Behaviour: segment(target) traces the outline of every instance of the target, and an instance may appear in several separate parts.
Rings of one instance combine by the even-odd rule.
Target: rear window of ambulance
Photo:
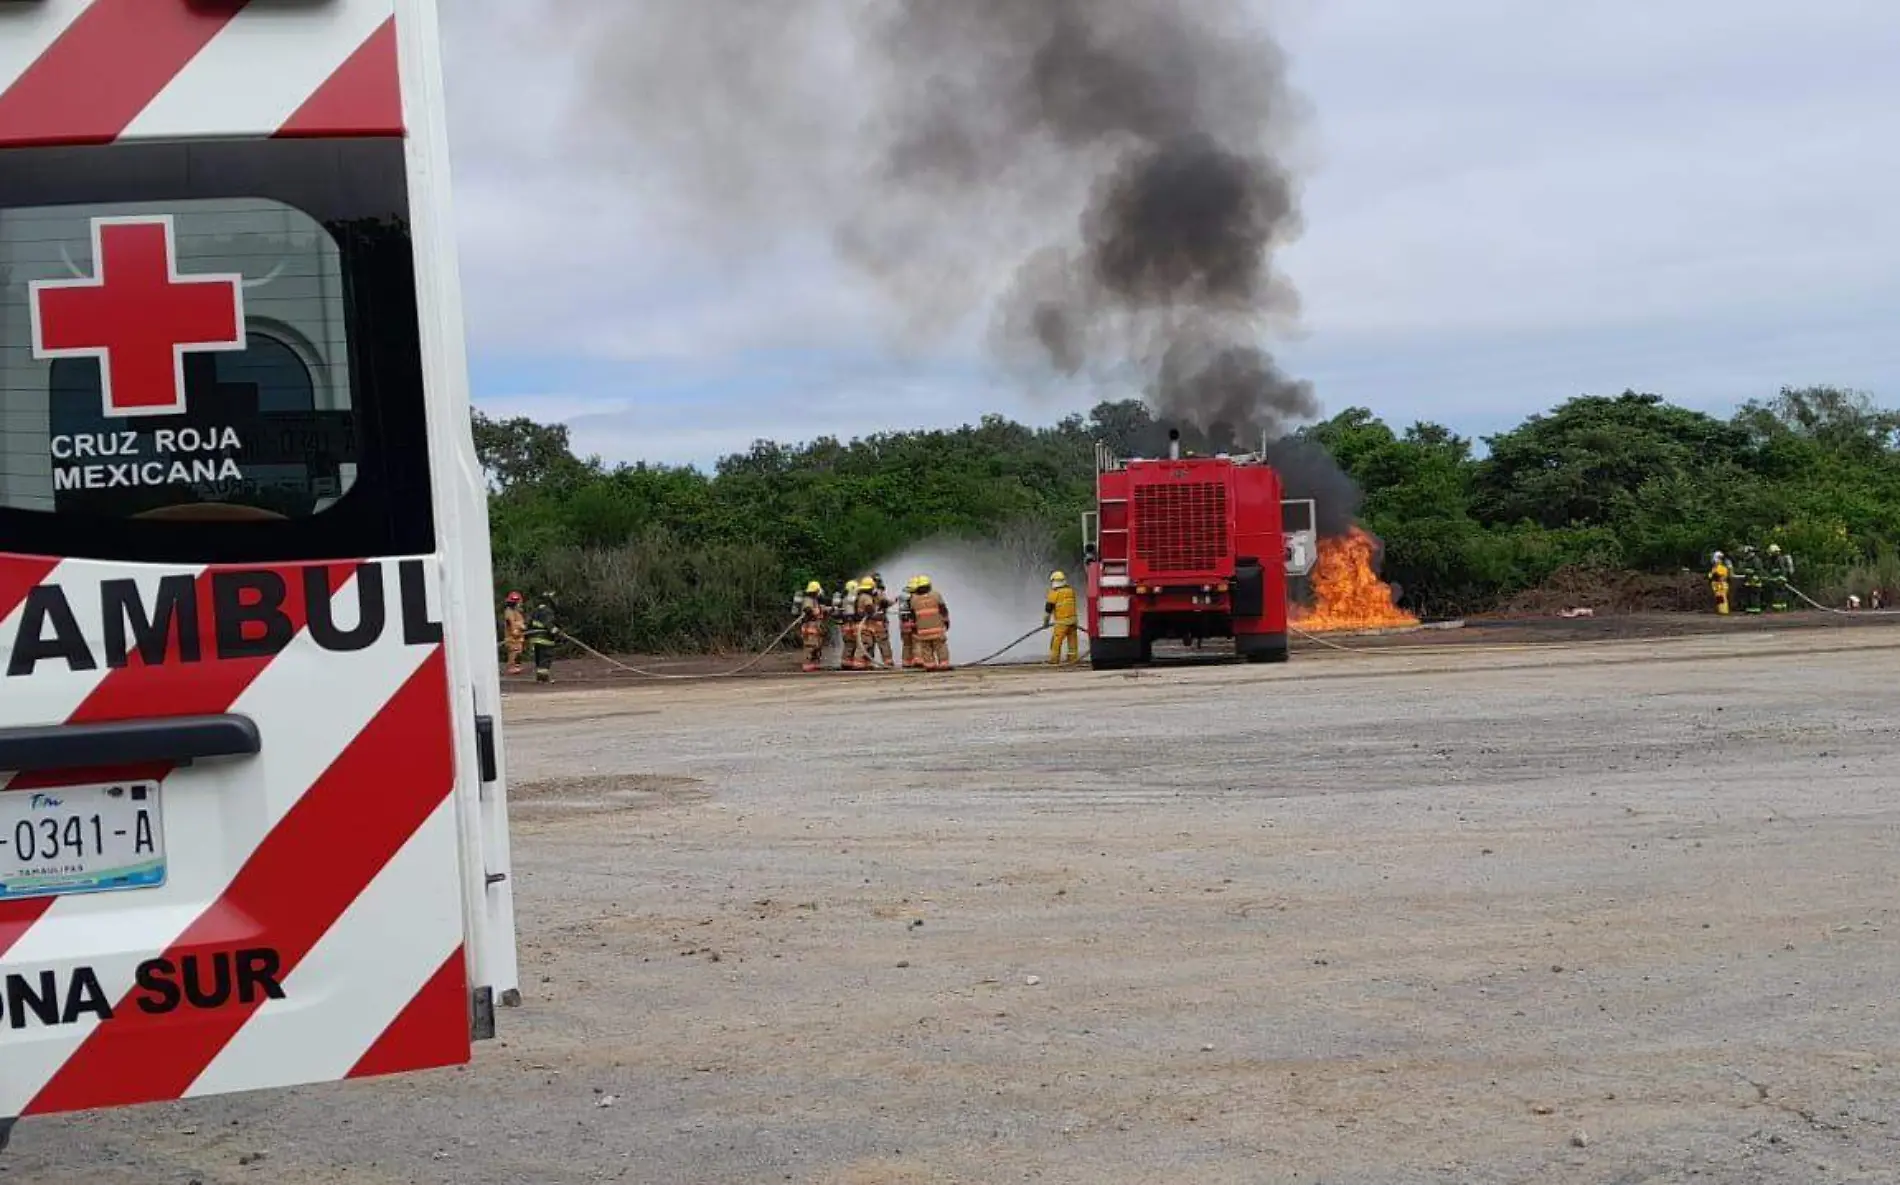
[[[412,259],[399,142],[377,141],[115,146],[0,151],[0,550],[127,560],[209,562],[347,558],[432,551],[425,417]]]
[[[0,274],[7,275],[5,350],[0,362],[7,411],[0,463],[0,501],[11,508],[100,517],[133,517],[211,502],[300,518],[331,508],[355,481],[359,447],[354,439],[341,252],[324,228],[300,210],[262,198],[38,207],[0,211]],[[29,317],[34,282],[81,286],[100,274],[91,232],[95,218],[137,223],[139,218],[169,218],[179,277],[236,276],[245,321],[244,348],[186,352],[182,364],[188,410],[181,414],[118,418],[107,415],[100,358],[35,358]]]

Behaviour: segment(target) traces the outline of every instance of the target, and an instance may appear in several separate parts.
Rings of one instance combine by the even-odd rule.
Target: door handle
[[[250,757],[260,753],[261,739],[256,723],[245,716],[225,714],[0,729],[0,771],[31,772],[160,764],[187,765],[199,759]]]

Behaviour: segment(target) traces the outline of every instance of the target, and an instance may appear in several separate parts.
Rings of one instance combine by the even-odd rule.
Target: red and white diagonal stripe
[[[383,564],[386,631],[373,646],[349,653],[322,652],[298,619],[292,645],[274,658],[131,665],[115,671],[70,672],[56,661],[15,684],[31,682],[30,720],[18,718],[24,701],[8,702],[0,723],[108,720],[139,716],[237,712],[255,720],[266,743],[255,760],[140,773],[162,778],[170,881],[156,890],[0,903],[0,972],[92,967],[117,1013],[111,1021],[0,1031],[0,1115],[56,1112],[319,1081],[466,1062],[469,1051],[448,673],[441,645],[405,645],[396,566]],[[287,999],[153,1016],[128,1005],[136,967],[146,959],[265,946],[280,953]],[[135,578],[148,592],[167,571],[74,561],[59,564],[0,555],[0,654],[10,653],[27,591],[42,581],[59,583],[79,621],[97,621],[101,580]],[[355,565],[327,566],[340,624],[350,624],[360,600]],[[292,590],[302,589],[303,571],[281,570]],[[208,597],[209,573],[198,571],[200,597]]]
[[[292,136],[399,135],[404,131],[396,48],[395,0],[337,0],[317,5],[282,5],[261,0],[44,0],[29,6],[0,5],[0,147],[42,144],[99,144],[121,140]]]

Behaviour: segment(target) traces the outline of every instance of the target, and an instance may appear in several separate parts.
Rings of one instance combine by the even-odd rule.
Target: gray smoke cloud
[[[1294,289],[1274,267],[1275,252],[1301,232],[1296,185],[1284,151],[1304,117],[1286,82],[1285,56],[1250,4],[1173,0],[651,0],[632,4],[561,0],[589,64],[574,142],[649,195],[670,198],[682,233],[717,238],[725,249],[767,250],[812,235],[884,288],[911,328],[928,331],[989,298],[992,346],[1026,379],[1081,376],[1142,394],[1160,416],[1204,429],[1224,424],[1242,439],[1276,438],[1321,411],[1310,385],[1287,376],[1261,341],[1299,311]]]

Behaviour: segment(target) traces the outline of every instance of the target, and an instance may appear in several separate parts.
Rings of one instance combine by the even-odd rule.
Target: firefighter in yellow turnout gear
[[[857,582],[856,614],[857,620],[855,659],[852,669],[863,670],[875,669],[880,665],[887,669],[892,665],[888,635],[888,601],[874,576],[867,576]]]
[[[1730,580],[1732,572],[1725,555],[1720,551],[1715,551],[1708,575],[1709,586],[1715,603],[1715,612],[1719,615],[1730,615]]]
[[[1057,571],[1051,574],[1049,591],[1045,604],[1044,627],[1052,630],[1049,663],[1053,665],[1061,663],[1064,647],[1069,651],[1068,663],[1080,662],[1078,611],[1076,592],[1068,583],[1064,572]]]
[[[881,573],[875,571],[870,578],[873,601],[873,616],[870,623],[869,642],[873,660],[884,669],[897,669],[889,635],[889,615],[894,603],[884,583]]]
[[[528,621],[522,594],[518,591],[511,591],[507,597],[502,617],[504,640],[507,656],[507,673],[511,675],[520,674],[522,670],[521,661],[527,646]]]
[[[859,629],[862,620],[859,614],[859,593],[858,582],[854,580],[846,583],[838,614],[839,632],[842,646],[840,670],[855,670],[862,669],[859,664],[860,633]]]
[[[799,605],[801,641],[805,652],[803,669],[807,674],[820,670],[828,637],[830,613],[820,584],[814,580],[808,584]]]
[[[920,667],[928,671],[949,671],[951,666],[947,642],[947,634],[950,627],[950,616],[947,604],[933,586],[928,576],[919,575],[916,579],[910,605],[917,625],[915,635]]]
[[[901,660],[904,670],[918,667],[916,640],[916,622],[911,603],[916,589],[916,577],[907,581],[898,601],[898,610],[901,645]]]

